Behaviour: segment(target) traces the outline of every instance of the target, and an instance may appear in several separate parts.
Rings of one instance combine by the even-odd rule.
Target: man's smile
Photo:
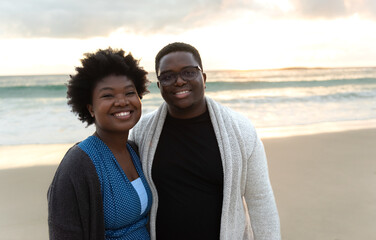
[[[183,98],[188,96],[191,92],[190,90],[180,90],[182,91],[175,92],[174,95],[175,96],[178,98]]]

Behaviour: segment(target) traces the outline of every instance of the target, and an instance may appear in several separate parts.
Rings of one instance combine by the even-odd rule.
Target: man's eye
[[[114,96],[111,94],[105,94],[100,97],[102,98],[109,98]]]
[[[162,80],[164,81],[168,81],[172,79],[173,79],[173,74],[163,74],[161,77]]]
[[[195,76],[196,72],[193,70],[186,70],[182,72],[182,75],[188,77],[190,77]]]

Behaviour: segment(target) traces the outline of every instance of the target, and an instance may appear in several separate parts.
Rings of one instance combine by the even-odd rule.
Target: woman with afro
[[[70,148],[62,160],[56,172],[48,191],[48,222],[50,239],[115,239],[119,240],[128,239],[150,239],[147,228],[148,216],[152,200],[151,192],[142,170],[141,165],[135,145],[128,141],[128,135],[131,128],[139,121],[141,114],[141,97],[147,93],[147,73],[130,54],[125,55],[125,51],[108,48],[104,50],[99,50],[94,53],[86,53],[81,61],[82,66],[76,68],[76,74],[70,77],[67,87],[68,104],[81,121],[89,125],[94,124],[96,129],[94,134]]]

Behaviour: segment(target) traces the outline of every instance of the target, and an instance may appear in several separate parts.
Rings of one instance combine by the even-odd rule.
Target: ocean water
[[[250,118],[257,129],[260,137],[273,137],[348,130],[372,127],[376,127],[376,68],[336,68],[332,69],[296,69],[245,71],[208,71],[206,94],[216,100]],[[0,76],[0,145],[72,143],[82,140],[94,132],[94,126],[86,127],[86,124],[80,122],[67,105],[65,85],[69,79],[69,75],[42,75],[38,76]],[[144,113],[153,111],[163,102],[156,84],[155,73],[151,72],[148,77],[152,82],[149,88],[150,92],[142,99]]]

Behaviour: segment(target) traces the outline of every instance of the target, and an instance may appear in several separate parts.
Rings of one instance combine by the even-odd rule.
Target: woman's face
[[[127,76],[122,76],[110,75],[99,81],[93,91],[92,103],[87,106],[90,113],[94,118],[96,127],[98,133],[113,133],[128,132],[139,120],[141,116],[141,102],[134,84]]]

